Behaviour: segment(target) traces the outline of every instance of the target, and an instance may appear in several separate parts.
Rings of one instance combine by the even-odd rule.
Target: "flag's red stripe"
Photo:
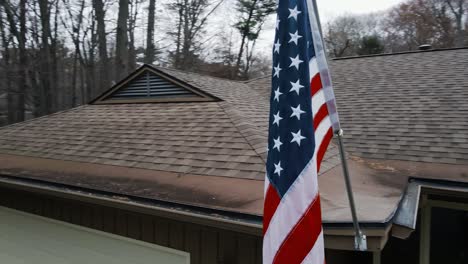
[[[313,96],[322,88],[322,84],[320,76],[320,74],[318,73],[312,78],[310,86],[311,91],[311,95]]]
[[[271,219],[276,211],[277,208],[280,202],[280,198],[277,192],[274,187],[270,184],[269,185],[269,186],[265,196],[264,204],[263,225],[263,235],[265,234],[268,229]]]
[[[282,264],[286,263],[290,264],[301,263],[313,247],[322,229],[321,222],[320,198],[318,194],[315,199],[311,204],[303,216],[291,231],[286,239],[284,240],[275,257],[273,263]]]
[[[317,152],[317,172],[321,171],[320,170],[321,163],[322,161],[329,144],[333,136],[333,132],[331,127],[330,127],[324,137],[321,143]]]
[[[322,122],[324,118],[328,116],[329,112],[328,111],[327,105],[325,102],[319,109],[313,118],[314,131],[316,131],[318,126]]]

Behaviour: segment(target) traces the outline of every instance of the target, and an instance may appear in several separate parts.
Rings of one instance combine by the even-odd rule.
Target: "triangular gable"
[[[123,80],[95,99],[90,103],[97,104],[132,103],[167,102],[189,102],[219,101],[218,98],[200,90],[157,69],[148,65],[144,65],[138,69]]]

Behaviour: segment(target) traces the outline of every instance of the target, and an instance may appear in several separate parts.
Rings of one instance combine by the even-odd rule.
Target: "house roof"
[[[344,131],[347,151],[361,157],[383,159],[455,164],[468,164],[468,59],[468,48],[436,50],[342,58],[331,60],[330,65],[340,119]],[[260,93],[267,94],[270,88],[270,78],[258,78],[249,83],[258,88]]]
[[[269,78],[261,78],[245,82],[232,81],[164,68],[156,69],[220,99],[215,102],[154,103],[101,105],[91,104],[40,118],[0,128],[0,160],[0,174],[32,178],[119,193],[256,215],[262,215],[264,168],[268,126]],[[347,149],[352,154],[350,161],[359,219],[366,223],[387,223],[395,211],[409,177],[447,178],[456,181],[467,181],[468,161],[468,119],[464,118],[468,111],[467,63],[468,49],[451,50],[343,59],[331,61],[331,68]],[[332,144],[327,151],[319,181],[321,192],[324,223],[350,223],[351,219],[339,164],[337,147]]]

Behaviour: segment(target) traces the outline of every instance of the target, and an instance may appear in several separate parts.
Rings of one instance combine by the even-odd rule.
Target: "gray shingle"
[[[341,123],[344,130],[347,150],[351,153],[362,157],[458,164],[468,164],[468,146],[462,143],[468,142],[468,48],[461,49],[439,50],[377,56],[359,57],[331,60],[330,65]],[[250,84],[258,89],[260,93],[267,94],[270,87],[270,77],[253,80]]]

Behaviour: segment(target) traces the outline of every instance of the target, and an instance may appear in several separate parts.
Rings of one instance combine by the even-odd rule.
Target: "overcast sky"
[[[323,26],[329,21],[341,15],[350,14],[363,14],[383,11],[397,5],[397,4],[405,0],[317,0],[317,3],[319,11],[319,15]],[[273,15],[265,25],[264,29],[259,38],[257,48],[257,52],[267,55],[271,54],[271,49],[275,32],[275,15]]]
[[[360,14],[381,11],[385,10],[397,4],[403,0],[317,0],[318,7],[321,19],[321,20],[325,22],[337,16],[348,13]]]

